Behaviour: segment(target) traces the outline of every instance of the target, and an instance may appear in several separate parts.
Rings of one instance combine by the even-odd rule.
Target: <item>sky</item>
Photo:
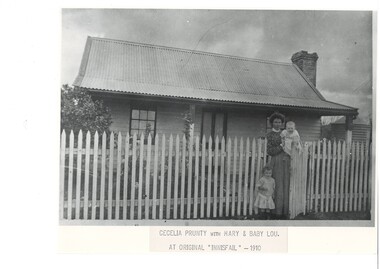
[[[199,10],[139,9],[62,9],[62,59],[61,80],[62,84],[72,84],[78,72],[87,36],[102,37],[144,43],[244,57],[290,63],[291,55],[301,50],[318,53],[319,58],[317,64],[317,87],[326,99],[359,108],[359,117],[367,121],[372,109],[372,13],[367,11],[320,11],[232,10]]]

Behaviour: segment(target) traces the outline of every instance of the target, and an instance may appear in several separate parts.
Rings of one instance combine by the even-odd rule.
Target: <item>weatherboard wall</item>
[[[244,137],[264,137],[269,129],[267,125],[266,118],[272,111],[259,110],[254,108],[250,109],[244,108],[226,108],[223,110],[227,112],[227,137]],[[172,134],[183,136],[184,127],[184,114],[189,108],[189,104],[184,104],[165,102],[150,102],[148,106],[155,107],[157,112],[156,119],[156,133],[168,135]],[[111,131],[120,132],[124,135],[129,132],[131,106],[137,104],[135,100],[128,99],[104,98],[104,102],[111,109],[112,117]],[[290,111],[285,113],[287,118],[296,122],[296,127],[300,134],[303,141],[310,141],[319,140],[321,133],[321,125],[319,116],[311,113],[307,114]],[[194,136],[201,135],[202,115],[202,110],[214,108],[206,105],[195,105]]]

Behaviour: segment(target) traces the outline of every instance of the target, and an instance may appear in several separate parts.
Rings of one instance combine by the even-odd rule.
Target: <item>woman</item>
[[[290,156],[285,153],[281,145],[281,128],[285,121],[285,116],[280,113],[276,112],[270,116],[269,120],[273,129],[267,134],[267,152],[271,157],[270,165],[272,168],[272,176],[275,180],[276,187],[274,196],[275,208],[274,213],[276,219],[287,219],[289,214],[289,192],[290,170]]]

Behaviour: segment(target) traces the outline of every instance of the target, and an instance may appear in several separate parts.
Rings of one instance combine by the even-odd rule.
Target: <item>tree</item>
[[[96,130],[100,134],[105,131],[108,132],[111,124],[111,113],[109,108],[103,104],[102,100],[93,100],[87,90],[75,87],[71,87],[66,84],[61,87],[61,130],[65,129],[66,131],[73,130],[75,134],[80,130],[85,131],[89,131],[93,134]]]

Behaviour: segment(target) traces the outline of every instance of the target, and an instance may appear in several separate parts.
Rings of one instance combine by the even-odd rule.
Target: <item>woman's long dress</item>
[[[275,207],[274,213],[279,216],[283,216],[288,217],[289,211],[289,193],[290,171],[290,156],[284,152],[281,146],[281,141],[280,132],[271,131],[267,135],[267,152],[271,157],[270,165],[272,168],[272,176],[275,180],[276,185],[275,190],[274,200],[276,209]]]

